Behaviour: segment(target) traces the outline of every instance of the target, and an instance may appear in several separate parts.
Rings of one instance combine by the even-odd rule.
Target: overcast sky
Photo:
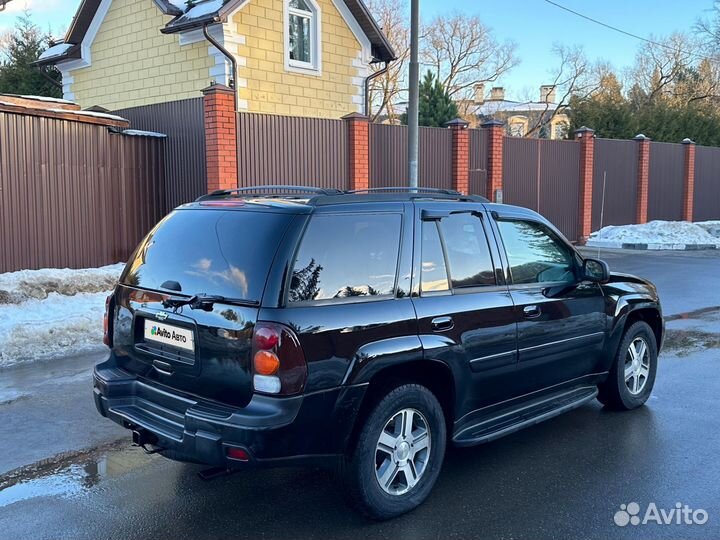
[[[551,51],[553,43],[582,44],[590,58],[607,60],[619,71],[631,64],[638,46],[638,41],[568,13],[542,0],[420,0],[422,18],[428,19],[440,12],[447,12],[449,6],[456,10],[479,15],[500,40],[511,39],[517,43],[521,64],[509,73],[500,83],[508,89],[508,97],[523,97],[537,93],[537,87],[550,79],[548,73],[556,63]],[[599,0],[595,1],[555,0],[559,3],[603,22],[646,37],[666,35],[674,31],[691,31],[696,18],[707,15],[713,0]],[[18,14],[26,7],[30,9],[34,20],[44,28],[51,28],[56,35],[68,27],[80,0],[11,0],[5,11],[0,13],[0,31],[13,25]]]

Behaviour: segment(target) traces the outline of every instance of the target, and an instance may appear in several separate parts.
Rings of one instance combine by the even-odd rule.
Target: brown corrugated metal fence
[[[578,235],[579,189],[580,146],[578,142],[505,137],[503,148],[504,203],[527,207],[539,212],[552,222],[571,240],[576,240]]]
[[[203,98],[195,98],[119,110],[114,113],[129,120],[133,129],[153,131],[164,133],[167,137],[165,144],[165,169],[166,211],[193,200],[207,192]]]
[[[0,272],[46,267],[92,267],[125,260],[143,235],[159,220],[164,203],[163,178],[164,139],[113,134],[102,126],[56,119],[0,112]]]
[[[250,113],[237,113],[238,174],[240,186],[283,184],[289,184],[342,189],[349,189],[348,142],[347,124],[342,120],[279,116]]]
[[[694,206],[693,221],[720,220],[720,148],[696,146],[694,198]]]
[[[650,151],[648,201],[648,220],[683,220],[683,187],[685,150],[682,144],[656,142],[650,142]]]
[[[638,148],[638,143],[634,141],[602,139],[597,138],[594,145],[593,189],[592,200],[593,204],[592,219],[592,230],[596,231],[600,229],[602,217],[602,226],[611,225],[621,225],[634,223],[636,215]],[[604,183],[604,205],[603,202],[603,181]]]
[[[381,124],[370,124],[370,168],[369,177],[370,187],[382,187],[386,186],[399,187],[408,185],[407,127]],[[418,184],[422,187],[452,189],[451,163],[452,155],[452,134],[449,129],[443,128],[421,127],[419,131],[418,172]]]
[[[470,193],[485,196],[487,191],[487,173],[488,151],[488,131],[484,129],[469,129],[469,173]]]

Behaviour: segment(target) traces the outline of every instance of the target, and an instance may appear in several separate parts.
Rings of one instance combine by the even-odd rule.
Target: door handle
[[[431,324],[433,331],[443,331],[452,329],[454,325],[453,319],[447,315],[442,317],[437,317],[432,319]]]
[[[541,311],[539,306],[535,305],[528,305],[523,308],[523,314],[525,318],[535,318],[541,316]]]

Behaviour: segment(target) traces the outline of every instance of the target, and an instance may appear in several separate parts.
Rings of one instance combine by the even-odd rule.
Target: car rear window
[[[256,301],[261,299],[267,276],[278,245],[291,219],[292,215],[266,212],[207,210],[176,210],[167,216],[144,238],[131,258],[121,278],[121,283],[131,286],[192,295],[196,294],[221,295],[231,298]]]
[[[360,297],[377,297],[388,296],[394,294],[400,240],[401,218],[399,214],[351,214],[317,215],[312,218],[302,240],[294,265],[289,294],[289,302],[302,302]]]

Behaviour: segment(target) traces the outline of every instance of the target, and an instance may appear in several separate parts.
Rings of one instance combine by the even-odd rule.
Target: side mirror
[[[582,279],[585,280],[598,283],[607,283],[610,278],[610,272],[608,264],[604,261],[596,259],[584,259],[582,267]]]

